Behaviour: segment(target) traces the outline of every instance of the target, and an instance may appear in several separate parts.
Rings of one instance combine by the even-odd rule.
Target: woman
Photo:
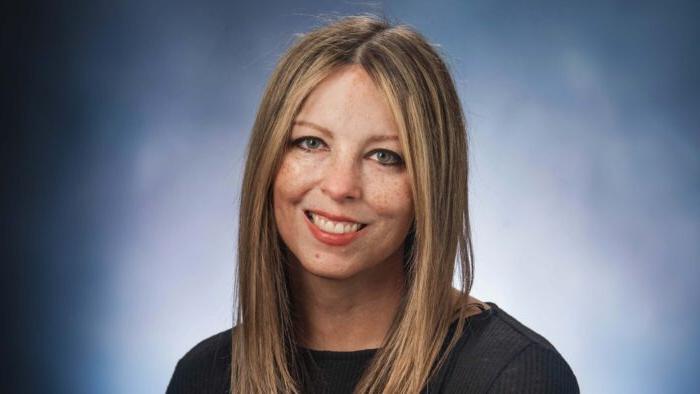
[[[449,71],[433,47],[411,28],[364,16],[343,18],[303,35],[277,64],[264,94],[249,142],[240,209],[237,326],[200,342],[179,361],[168,388],[168,393],[201,392],[282,393],[554,392],[579,392],[572,370],[551,344],[492,304],[470,297],[473,263],[468,207],[466,130],[462,110]],[[452,288],[455,258],[459,261],[461,290]]]

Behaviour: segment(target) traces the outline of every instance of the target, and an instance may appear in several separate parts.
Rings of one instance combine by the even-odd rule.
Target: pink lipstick
[[[339,234],[325,232],[315,225],[306,213],[304,213],[305,220],[311,232],[317,240],[331,246],[345,246],[364,233],[365,226],[362,227],[357,231],[349,233]]]

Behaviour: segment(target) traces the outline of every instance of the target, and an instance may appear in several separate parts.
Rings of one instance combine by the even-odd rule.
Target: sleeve
[[[188,372],[186,369],[182,358],[178,362],[172,375],[166,390],[166,394],[180,394],[189,393],[193,392],[191,380],[188,376]]]
[[[196,346],[181,358],[177,364],[166,390],[166,394],[215,393],[215,394],[228,393],[229,389],[231,368],[230,363],[230,355],[221,346],[225,346],[227,342],[216,340],[211,340]]]
[[[205,339],[196,345],[180,358],[176,365],[166,390],[166,394],[177,394],[194,393],[198,394],[213,393],[217,394],[228,393],[230,384],[231,364],[230,329]]]
[[[491,385],[488,393],[492,394],[511,393],[539,393],[562,394],[576,394],[580,392],[576,377],[567,363],[557,351],[533,342],[526,347],[502,368]]]

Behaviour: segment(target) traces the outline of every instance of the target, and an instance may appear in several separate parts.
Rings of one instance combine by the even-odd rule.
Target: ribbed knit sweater
[[[548,341],[516,320],[493,303],[488,303],[492,308],[468,318],[459,340],[450,353],[446,362],[437,372],[424,388],[423,393],[579,393],[576,377],[567,363]],[[167,389],[167,394],[196,393],[226,394],[230,392],[231,328],[204,340],[195,346],[181,358],[177,364]],[[378,349],[370,349],[346,352],[313,350],[300,348],[303,359],[310,371],[313,385],[308,391],[315,393],[351,393],[362,373]],[[448,338],[454,334],[456,321],[450,327]]]

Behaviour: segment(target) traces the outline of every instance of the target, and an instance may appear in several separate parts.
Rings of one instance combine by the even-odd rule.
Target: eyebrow
[[[312,122],[301,120],[295,120],[292,125],[296,125],[308,127],[315,129],[325,134],[328,138],[332,138],[332,132],[328,129]],[[393,140],[397,140],[399,139],[397,135],[375,135],[368,138],[368,142],[380,142]]]

